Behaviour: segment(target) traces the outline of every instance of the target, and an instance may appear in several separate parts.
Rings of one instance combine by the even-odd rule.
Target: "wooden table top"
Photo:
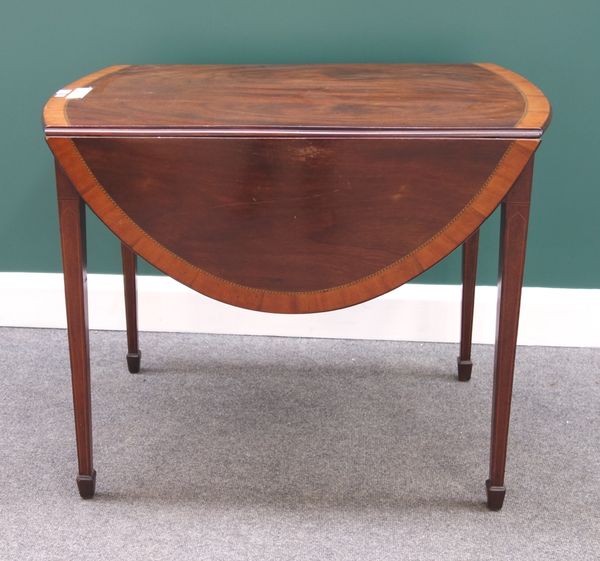
[[[166,128],[174,135],[247,134],[320,134],[341,133],[409,136],[414,135],[443,136],[539,138],[550,119],[550,105],[541,91],[527,80],[513,72],[492,64],[332,64],[328,65],[225,66],[213,65],[169,65],[113,66],[82,78],[64,88],[48,102],[44,110],[44,123],[48,135],[96,135],[129,134],[152,135]]]
[[[504,199],[537,148],[550,116],[550,105],[541,91],[519,75],[494,65],[366,65],[242,66],[113,66],[76,81],[51,98],[44,110],[47,142],[75,189],[100,219],[133,251],[170,276],[208,296],[248,309],[286,313],[303,313],[337,309],[373,298],[407,282],[443,258],[469,237]]]

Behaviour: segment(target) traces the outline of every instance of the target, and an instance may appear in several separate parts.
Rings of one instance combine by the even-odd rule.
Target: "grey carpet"
[[[456,345],[142,333],[143,373],[130,376],[124,364],[124,333],[91,332],[95,454],[98,482],[95,500],[79,500],[74,481],[76,470],[66,335],[62,330],[0,329],[0,560],[7,560],[347,560],[599,560],[600,349],[519,348],[514,394],[505,507],[499,514],[486,511],[483,487],[487,469],[493,348],[476,346],[474,377],[469,384],[454,379]]]

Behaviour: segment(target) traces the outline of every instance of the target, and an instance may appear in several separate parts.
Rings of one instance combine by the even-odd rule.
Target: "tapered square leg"
[[[468,381],[471,377],[472,367],[471,354],[473,322],[475,292],[478,254],[479,236],[479,230],[477,230],[464,242],[462,250],[462,301],[461,320],[460,353],[457,358],[458,374],[459,381]]]
[[[127,340],[128,352],[126,356],[128,368],[130,373],[136,373],[140,372],[141,353],[139,346],[137,314],[136,264],[137,256],[126,244],[121,244],[123,271],[125,300],[126,318]]]
[[[502,506],[506,490],[504,484],[506,458],[516,347],[528,224],[533,164],[531,160],[503,202],[501,213],[501,235],[499,265],[498,300],[496,342],[495,353],[489,478],[486,483],[488,507],[492,510],[499,510]]]
[[[96,473],[93,467],[90,371],[88,327],[86,264],[85,215],[84,203],[61,168],[57,164],[56,172],[59,218],[65,290],[70,360],[78,462],[78,471],[77,484],[82,498],[90,498],[94,495]]]

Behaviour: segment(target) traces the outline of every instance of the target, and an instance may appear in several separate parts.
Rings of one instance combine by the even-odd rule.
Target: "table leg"
[[[472,337],[474,305],[479,239],[479,230],[476,230],[464,243],[462,249],[462,302],[461,325],[460,352],[457,358],[458,372],[458,379],[461,381],[467,381],[471,379],[472,366],[471,355]]]
[[[501,217],[501,233],[499,266],[497,323],[494,368],[493,397],[489,478],[486,482],[488,509],[499,510],[502,506],[506,490],[504,481],[509,423],[520,304],[526,246],[533,165],[533,158],[528,164],[502,204]]]
[[[86,262],[85,215],[85,207],[81,198],[60,166],[56,164],[56,176],[60,231],[64,277],[70,359],[78,461],[78,475],[76,480],[81,498],[92,498],[95,492],[96,473],[93,467],[90,370],[88,327]]]
[[[136,278],[136,255],[126,244],[121,244],[124,286],[126,317],[127,340],[128,352],[126,356],[128,368],[130,373],[138,373],[140,370],[141,352],[139,348],[137,317],[137,301]]]

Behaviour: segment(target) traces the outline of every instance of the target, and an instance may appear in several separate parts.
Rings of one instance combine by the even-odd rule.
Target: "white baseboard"
[[[166,277],[140,276],[138,280],[139,310],[139,324],[142,331],[192,332],[334,338],[458,342],[460,311],[460,286],[408,284],[370,302],[339,311],[316,314],[286,315],[253,312],[237,308],[209,299]],[[523,292],[519,341],[523,345],[600,347],[600,289],[526,288]],[[54,328],[66,328],[62,274],[43,273],[0,273],[0,326]],[[120,275],[89,274],[88,278],[89,300],[89,321],[91,329],[120,330],[125,329],[122,279]],[[481,286],[477,288],[473,338],[475,343],[494,343],[496,305],[496,287]]]

